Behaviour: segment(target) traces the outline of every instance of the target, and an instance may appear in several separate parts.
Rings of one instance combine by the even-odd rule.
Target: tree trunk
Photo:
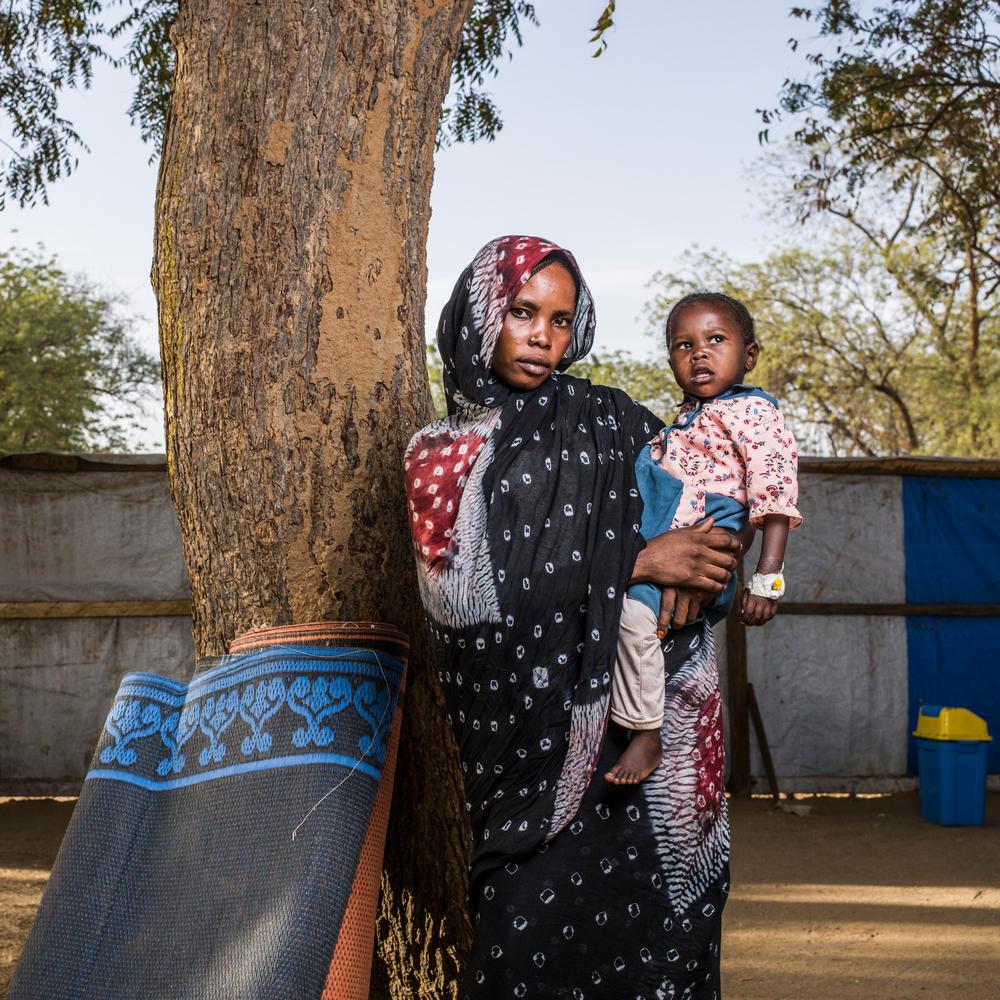
[[[969,285],[967,299],[967,325],[968,329],[967,348],[968,383],[974,394],[983,388],[979,370],[979,353],[981,322],[981,316],[979,307],[980,289],[979,268],[971,243],[966,252],[966,263]]]
[[[178,59],[158,183],[153,281],[158,300],[170,477],[192,589],[196,649],[201,656],[224,652],[231,638],[253,627],[319,620],[378,620],[396,624],[411,636],[412,655],[387,856],[373,996],[451,997],[469,930],[465,907],[466,841],[460,774],[430,663],[405,516],[401,456],[407,440],[430,416],[424,345],[425,253],[437,121],[470,0],[340,0],[327,4],[185,0],[173,32]]]
[[[969,285],[966,304],[967,334],[967,380],[969,389],[971,418],[970,422],[971,442],[974,453],[978,450],[982,418],[980,406],[982,386],[979,367],[979,356],[981,317],[979,306],[980,284],[978,264],[974,251],[974,241],[970,239],[966,252],[966,263]]]

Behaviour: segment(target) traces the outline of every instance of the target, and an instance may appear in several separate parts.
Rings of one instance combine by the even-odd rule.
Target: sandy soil
[[[1000,795],[989,796],[986,828],[946,829],[919,821],[916,794],[870,799],[829,798],[801,800],[813,808],[807,817],[776,812],[765,799],[733,804],[733,895],[725,913],[724,980],[726,1000],[919,1000],[932,997],[961,997],[965,1000],[996,1000],[1000,995]],[[7,985],[73,807],[73,801],[0,801],[0,994]]]
[[[1000,794],[988,795],[987,824],[984,828],[945,828],[919,821],[917,794],[870,799],[813,799],[811,815],[801,817],[775,812],[767,801],[737,802],[733,811],[733,892],[723,928],[725,1000],[924,1000],[931,997],[995,1000],[1000,996]]]
[[[34,799],[30,800],[0,800],[0,995],[4,995],[15,964],[32,922],[53,862],[74,807],[75,800]]]

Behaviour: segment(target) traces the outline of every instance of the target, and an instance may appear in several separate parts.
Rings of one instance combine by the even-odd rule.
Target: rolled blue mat
[[[226,657],[201,662],[188,684],[147,673],[129,673],[120,685],[8,995],[11,1000],[135,1000],[152,998],[304,1000],[322,995],[375,802],[405,668],[408,643],[392,626],[331,623],[261,630],[240,638]],[[53,738],[58,738],[58,719],[52,719]]]

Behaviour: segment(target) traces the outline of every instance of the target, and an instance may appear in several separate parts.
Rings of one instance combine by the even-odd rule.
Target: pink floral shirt
[[[681,481],[682,493],[671,527],[692,526],[705,517],[705,494],[719,494],[733,498],[748,509],[750,522],[755,527],[760,527],[765,516],[775,513],[789,517],[791,529],[801,524],[802,518],[797,508],[797,452],[794,437],[786,427],[778,409],[768,398],[754,394],[736,394],[701,402],[691,401],[684,403],[674,424],[660,432],[650,445],[650,455],[654,462]]]

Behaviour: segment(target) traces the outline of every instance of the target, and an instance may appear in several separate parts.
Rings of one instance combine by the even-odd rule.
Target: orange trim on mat
[[[344,914],[321,1000],[368,1000],[375,932],[386,831],[391,801],[402,711],[398,708],[394,716],[392,732],[369,826],[360,854],[352,888]]]
[[[237,637],[230,643],[229,654],[241,653],[299,639],[308,640],[343,640],[357,643],[365,640],[391,643],[399,647],[400,655],[406,657],[409,647],[408,636],[391,624],[375,622],[313,622],[269,627],[248,632]]]

